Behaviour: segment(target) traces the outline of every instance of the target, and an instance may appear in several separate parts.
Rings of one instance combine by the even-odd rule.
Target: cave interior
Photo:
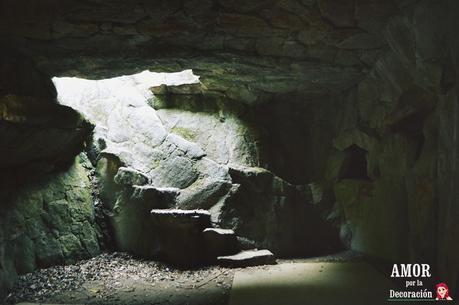
[[[219,265],[226,267],[271,264],[276,260],[308,259],[350,252],[388,273],[393,263],[423,263],[431,265],[433,283],[446,282],[459,299],[459,164],[459,84],[455,75],[459,68],[459,2],[455,0],[270,0],[266,1],[188,0],[127,1],[113,0],[1,0],[0,11],[0,301],[8,296],[22,276],[55,266],[67,266],[108,253],[127,253],[137,259],[162,262],[183,270]],[[242,252],[251,258],[233,258]]]

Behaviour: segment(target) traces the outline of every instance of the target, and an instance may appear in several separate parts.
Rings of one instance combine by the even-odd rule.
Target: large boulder
[[[209,258],[209,260],[213,260],[220,256],[227,255],[231,255],[237,253],[240,249],[236,234],[233,230],[227,229],[211,228],[207,228],[202,232],[204,238],[206,251]]]
[[[117,173],[114,177],[114,182],[121,185],[144,185],[148,183],[149,182],[149,178],[141,172],[131,168],[121,167],[120,166]]]
[[[160,236],[165,231],[158,230],[149,212],[154,209],[165,209],[175,207],[175,202],[178,190],[170,188],[158,188],[151,186],[130,186],[124,185],[117,189],[115,196],[116,200],[111,210],[111,216],[110,218],[113,230],[113,238],[117,249],[132,253],[138,256],[148,258],[154,258],[158,256],[161,249],[159,240]]]
[[[251,168],[231,167],[230,172],[233,182],[239,185],[226,200],[221,212],[220,219],[222,226],[233,229],[237,235],[253,240],[258,247],[269,249],[281,257],[318,255],[331,252],[341,248],[336,229],[324,219],[318,207],[314,206],[309,188],[294,186],[276,176],[271,172],[261,168]]]
[[[191,266],[206,262],[207,258],[205,252],[205,244],[204,237],[202,233],[204,229],[211,226],[210,219],[210,212],[202,210],[153,209],[151,213],[152,220],[159,243],[159,247],[158,256],[167,261],[180,266]]]

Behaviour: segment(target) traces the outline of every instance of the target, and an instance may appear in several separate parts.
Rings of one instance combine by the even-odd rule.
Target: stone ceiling
[[[338,93],[354,85],[363,78],[386,48],[383,29],[389,17],[397,14],[412,1],[362,0],[282,0],[260,1],[186,0],[151,1],[47,0],[42,1],[6,0],[0,4],[0,32],[3,44],[18,49],[33,58],[39,69],[51,76],[76,76],[90,78],[102,78],[138,72],[147,69],[155,71],[175,71],[192,68],[209,90],[222,92],[231,98],[248,103],[258,102],[261,97],[272,94],[300,94],[306,98]]]

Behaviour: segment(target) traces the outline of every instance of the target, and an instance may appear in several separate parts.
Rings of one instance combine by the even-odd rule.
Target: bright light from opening
[[[145,105],[147,100],[153,97],[153,95],[149,88],[161,85],[175,86],[185,84],[190,84],[199,83],[199,76],[194,75],[192,70],[183,70],[185,71],[173,73],[158,73],[146,71],[136,74],[100,80],[90,80],[72,77],[55,77],[52,79],[56,87],[58,94],[58,100],[61,104],[69,106],[81,112],[88,119],[96,124],[106,126],[105,120],[110,112],[116,105],[121,104],[124,106],[140,106]]]

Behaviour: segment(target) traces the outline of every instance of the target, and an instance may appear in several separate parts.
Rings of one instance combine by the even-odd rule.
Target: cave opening
[[[74,77],[53,77],[52,79],[57,91],[57,98],[60,104],[68,106],[80,112],[96,126],[102,125],[101,128],[106,128],[108,115],[117,105],[121,104],[133,107],[144,104],[149,100],[153,98],[152,87],[165,86],[176,86],[199,83],[199,76],[194,75],[192,70],[186,70],[179,72],[171,73],[161,72],[163,73],[151,72],[147,70],[136,74],[126,75],[104,79],[93,80]]]
[[[345,158],[340,172],[339,179],[349,179],[366,180],[370,180],[368,173],[367,165],[368,151],[354,144],[344,150]]]

